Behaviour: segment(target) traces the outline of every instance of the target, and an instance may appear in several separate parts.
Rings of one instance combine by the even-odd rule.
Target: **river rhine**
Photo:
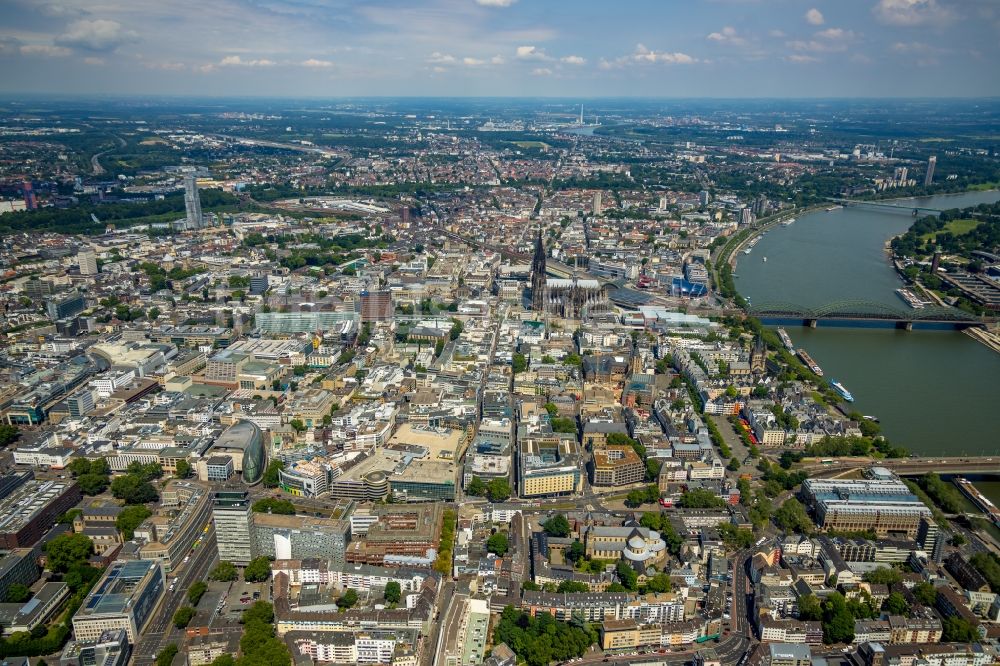
[[[920,455],[1000,454],[1000,356],[961,332],[870,329],[785,327],[797,347],[804,347],[825,371],[825,378],[839,380],[854,394],[857,411],[880,418],[884,435]],[[739,292],[756,304],[785,302],[814,308],[838,301],[861,300],[885,303],[904,310],[906,306],[894,291],[902,285],[883,249],[886,240],[905,231],[914,220],[908,213],[855,207],[805,214],[791,226],[771,228],[749,255],[738,254],[736,285]],[[1000,192],[993,191],[920,198],[918,205],[942,209],[963,207],[1000,200]]]

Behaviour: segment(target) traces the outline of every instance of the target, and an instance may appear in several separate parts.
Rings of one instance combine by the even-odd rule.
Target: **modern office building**
[[[818,526],[825,529],[848,531],[872,530],[880,537],[903,537],[914,540],[920,532],[921,518],[930,518],[932,511],[899,479],[868,479],[846,480],[807,479],[802,484],[801,497],[811,508]]]
[[[936,156],[930,156],[928,160],[927,167],[924,180],[924,186],[927,187],[932,185],[937,160]]]
[[[573,438],[561,438],[557,436],[528,437],[518,443],[519,473],[518,484],[519,494],[523,497],[566,495],[580,492],[582,484],[581,464],[577,441]]]
[[[94,393],[88,386],[80,389],[68,397],[66,401],[70,417],[75,418],[80,418],[89,414],[95,410],[96,406],[94,398]]]
[[[254,537],[257,556],[265,556],[280,560],[319,558],[330,561],[334,566],[342,566],[345,562],[346,547],[350,540],[350,522],[346,520],[306,516],[260,513],[254,515]]]
[[[356,322],[360,319],[360,315],[353,311],[302,311],[298,312],[260,312],[256,314],[254,319],[256,326],[261,332],[286,334],[293,333],[311,333],[322,332],[339,329],[349,322]]]
[[[252,503],[248,490],[235,488],[214,491],[212,512],[217,536],[217,545],[220,561],[228,561],[240,566],[244,566],[257,556],[256,542],[254,536],[254,515],[252,511]]]
[[[205,462],[205,472],[206,480],[210,481],[227,481],[234,475],[234,466],[233,459],[228,456],[215,456],[208,458]]]
[[[200,196],[198,190],[196,174],[189,174],[184,176],[184,186],[185,190],[184,197],[186,213],[186,221],[188,229],[200,229],[203,225],[203,217],[201,207]]]
[[[266,293],[269,287],[269,278],[267,274],[261,275],[251,276],[249,286],[251,295],[262,295]]]
[[[37,562],[35,550],[31,548],[18,548],[0,556],[0,599],[6,598],[8,588],[14,584],[20,584],[29,587],[40,577],[40,568]]]
[[[165,579],[163,569],[158,562],[145,560],[114,561],[88,595],[73,618],[74,637],[78,641],[99,641],[106,631],[124,630],[130,643],[135,643],[147,625],[165,591]]]
[[[68,643],[59,660],[59,666],[126,666],[132,651],[126,632],[122,629],[105,631],[96,640],[83,642],[74,640]]]
[[[142,543],[139,556],[143,559],[160,561],[167,572],[176,568],[191,550],[196,539],[202,535],[210,517],[213,504],[209,487],[195,481],[171,479],[161,491],[161,510],[147,519],[135,529],[135,537]]]
[[[77,257],[80,274],[88,276],[95,275],[98,273],[97,257],[93,251],[88,249],[79,250]]]
[[[391,490],[394,497],[410,502],[418,501],[453,501],[455,497],[455,484],[456,470],[455,465],[452,461],[430,460],[413,460],[403,471],[389,478]]]
[[[482,418],[473,445],[477,453],[509,457],[509,450],[513,440],[513,421],[508,418]]]
[[[50,299],[46,303],[46,311],[50,319],[57,320],[73,316],[80,313],[86,309],[86,303],[83,295],[77,292],[74,292],[64,296]]]
[[[625,445],[613,445],[593,450],[592,477],[592,485],[597,486],[620,486],[642,482],[645,478],[646,467],[642,460],[631,446]]]
[[[41,481],[32,479],[21,485],[0,502],[0,548],[14,549],[33,545],[54,525],[57,518],[77,504],[82,498],[81,490],[75,482],[68,480]]]
[[[298,496],[315,497],[329,490],[329,483],[332,472],[331,466],[327,463],[315,459],[295,461],[279,471],[280,486],[285,491]]]

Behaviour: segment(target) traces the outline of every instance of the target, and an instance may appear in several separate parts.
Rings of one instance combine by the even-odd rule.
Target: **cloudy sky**
[[[1000,96],[1000,0],[555,0],[57,0],[0,0],[0,92],[294,96],[334,97],[356,95],[746,97],[785,96]]]

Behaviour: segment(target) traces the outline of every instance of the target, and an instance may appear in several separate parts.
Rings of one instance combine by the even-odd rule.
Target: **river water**
[[[805,348],[824,370],[826,378],[839,380],[852,392],[858,412],[880,418],[884,435],[914,453],[927,455],[1000,454],[1000,355],[958,331],[905,331],[873,329],[785,327],[796,346]],[[812,308],[844,300],[874,301],[902,309],[907,307],[894,291],[903,285],[884,252],[885,241],[907,230],[914,219],[906,212],[854,207],[806,214],[789,227],[772,227],[748,255],[739,254],[735,280],[738,291],[756,305],[784,302]],[[938,209],[957,208],[1000,200],[1000,191],[935,196],[901,201]]]

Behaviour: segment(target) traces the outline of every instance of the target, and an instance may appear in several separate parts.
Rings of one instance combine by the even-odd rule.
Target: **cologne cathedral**
[[[541,228],[539,228],[532,265],[531,303],[533,310],[564,318],[575,319],[582,319],[591,314],[610,311],[611,307],[607,287],[602,285],[598,280],[574,278],[567,279],[547,278],[546,273],[546,254],[543,242]]]

